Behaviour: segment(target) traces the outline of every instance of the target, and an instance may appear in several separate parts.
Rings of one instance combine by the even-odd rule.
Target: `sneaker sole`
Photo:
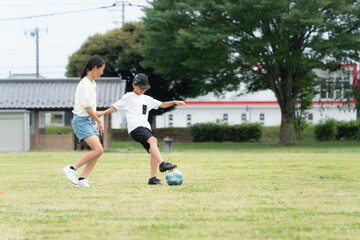
[[[66,168],[63,168],[63,170],[66,176],[73,184],[77,184],[78,182],[77,181],[75,182],[71,179],[66,171]]]
[[[74,187],[79,188],[90,188],[90,186],[87,187],[83,186],[74,185]]]
[[[176,168],[178,166],[173,167],[168,169],[159,168],[160,172],[163,172],[170,171]]]

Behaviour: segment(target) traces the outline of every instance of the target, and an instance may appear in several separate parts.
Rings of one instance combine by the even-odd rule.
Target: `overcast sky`
[[[88,37],[98,33],[103,34],[111,30],[121,26],[122,16],[122,1],[110,0],[6,0],[0,0],[0,26],[2,33],[0,39],[0,78],[7,78],[11,74],[36,73],[36,49],[35,38],[30,35],[36,28],[40,28],[39,41],[39,71],[41,75],[47,78],[60,78],[65,77],[66,66],[70,55],[79,49],[82,43],[86,41]],[[134,21],[140,21],[144,14],[141,6],[149,6],[146,0],[130,0],[125,2],[125,22]],[[117,2],[119,6],[110,8],[59,15],[27,19],[9,20],[9,18],[18,18],[31,16],[52,14],[110,6]],[[133,5],[129,7],[129,3]]]

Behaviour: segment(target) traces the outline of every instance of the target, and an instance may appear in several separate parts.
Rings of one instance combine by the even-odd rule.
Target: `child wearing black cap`
[[[156,177],[158,163],[160,172],[164,172],[175,168],[178,166],[164,161],[163,160],[159,150],[157,140],[152,134],[151,128],[147,119],[150,109],[167,108],[176,105],[181,106],[185,106],[185,101],[174,101],[162,102],[144,94],[150,87],[147,76],[142,73],[135,75],[133,82],[133,92],[128,92],[118,101],[113,104],[113,106],[105,111],[96,113],[98,117],[100,117],[106,114],[110,114],[119,110],[125,111],[127,123],[128,132],[133,139],[138,142],[141,143],[150,155],[151,175],[148,184],[151,185],[163,184]]]

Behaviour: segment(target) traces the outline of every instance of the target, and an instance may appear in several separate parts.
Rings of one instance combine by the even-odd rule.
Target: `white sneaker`
[[[77,176],[78,174],[77,170],[74,170],[69,167],[71,166],[66,166],[68,167],[63,168],[63,170],[66,175],[66,176],[72,183],[77,184],[78,182]]]
[[[75,186],[75,187],[84,188],[90,188],[90,185],[87,183],[90,182],[86,179],[81,179],[83,180],[78,180],[78,182]]]

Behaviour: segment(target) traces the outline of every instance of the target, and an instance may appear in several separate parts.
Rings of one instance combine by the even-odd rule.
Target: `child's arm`
[[[180,101],[176,100],[174,101],[170,101],[164,102],[158,107],[162,108],[166,108],[170,107],[174,105],[181,106],[186,106],[185,102],[184,101]]]
[[[104,133],[104,128],[103,124],[97,115],[93,110],[91,107],[86,107],[85,109],[86,111],[90,116],[93,120],[94,122],[94,126],[96,121],[98,124],[98,130],[101,135]]]
[[[110,114],[115,112],[118,110],[114,107],[112,107],[104,111],[100,112],[97,111],[96,114],[99,118],[100,117],[106,114]]]

